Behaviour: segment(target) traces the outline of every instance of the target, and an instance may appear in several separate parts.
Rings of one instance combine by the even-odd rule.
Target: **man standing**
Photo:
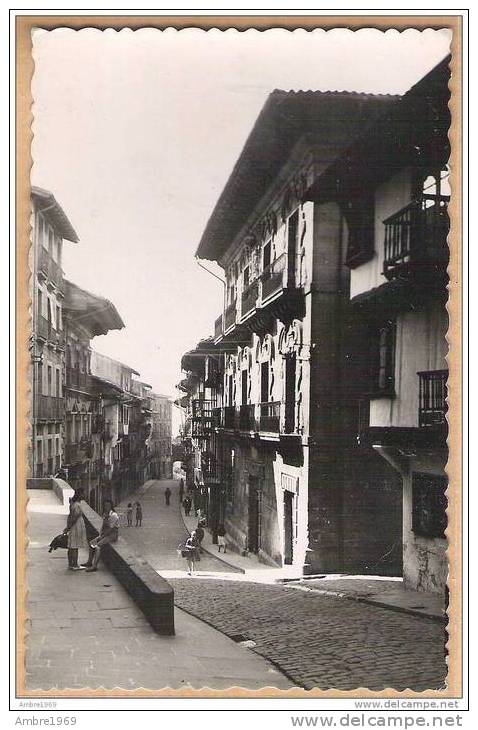
[[[169,506],[170,503],[171,491],[169,487],[167,487],[164,494],[165,494],[166,506]]]

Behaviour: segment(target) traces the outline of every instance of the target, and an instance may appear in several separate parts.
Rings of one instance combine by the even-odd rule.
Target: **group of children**
[[[133,522],[133,513],[135,510],[136,522],[136,526],[142,526],[142,509],[141,505],[139,501],[138,501],[133,504],[128,502],[126,513],[127,517],[127,527],[132,526]]]

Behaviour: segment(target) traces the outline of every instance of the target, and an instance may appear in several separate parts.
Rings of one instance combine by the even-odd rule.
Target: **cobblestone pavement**
[[[281,585],[268,585],[235,581],[210,580],[197,577],[191,579],[169,579],[174,588],[176,605],[215,627],[230,637],[238,639],[238,635],[255,643],[254,651],[273,662],[297,684],[307,689],[313,688],[350,690],[361,686],[377,691],[385,688],[423,690],[444,688],[447,670],[444,654],[445,634],[443,623],[349,600],[319,594]]]
[[[345,690],[365,687],[375,690],[391,687],[398,690],[411,689],[419,691],[444,687],[447,670],[444,654],[445,632],[441,622],[285,585],[248,581],[246,576],[230,574],[234,571],[212,556],[204,555],[195,578],[182,577],[183,561],[176,554],[177,544],[186,534],[179,508],[178,482],[156,481],[140,498],[144,514],[143,527],[123,529],[122,533],[174,587],[176,605],[232,638],[255,642],[254,651],[271,661],[296,683],[304,688],[339,689]],[[165,506],[164,491],[168,484],[173,492],[170,507]],[[214,574],[207,578],[206,571]]]

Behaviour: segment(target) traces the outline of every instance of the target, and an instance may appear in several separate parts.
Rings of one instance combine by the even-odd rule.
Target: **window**
[[[43,457],[42,440],[38,438],[37,443],[37,461],[40,465],[43,461]]]
[[[53,257],[54,239],[54,233],[53,229],[50,227],[48,229],[48,250],[51,256]]]
[[[250,266],[248,265],[244,268],[243,275],[243,287],[244,291],[249,285],[250,281]]]
[[[43,395],[43,366],[42,362],[38,362],[40,363],[37,363],[37,392],[39,395]]]
[[[265,362],[261,364],[261,402],[263,403],[268,402],[269,398],[269,362]]]
[[[61,323],[61,310],[59,305],[57,305],[56,308],[56,328],[58,331],[62,328]]]
[[[345,205],[343,211],[347,223],[348,231],[348,241],[345,264],[352,269],[370,260],[374,256],[375,246],[374,216],[375,214],[375,198],[373,191],[365,194],[360,192],[351,193],[351,197]]]
[[[47,373],[47,392],[49,396],[53,395],[53,385],[52,376],[53,378],[52,371],[52,366],[48,364]]]
[[[56,397],[61,397],[60,378],[60,370],[56,368],[55,375],[55,393]]]
[[[265,245],[263,249],[263,271],[266,271],[270,265],[271,261],[271,243],[270,241],[265,244]]]
[[[396,326],[394,321],[388,321],[376,329],[372,334],[371,341],[371,386],[373,393],[376,397],[380,395],[389,396],[394,394],[395,347]]]
[[[53,454],[53,440],[52,438],[48,438],[47,443],[47,448],[48,458],[51,458]]]
[[[446,511],[447,499],[445,494],[447,486],[447,478],[423,473],[413,473],[412,478],[412,530],[415,534],[431,538],[444,538],[447,521]]]
[[[37,312],[38,316],[41,316],[43,312],[43,297],[42,290],[38,287],[37,294]]]

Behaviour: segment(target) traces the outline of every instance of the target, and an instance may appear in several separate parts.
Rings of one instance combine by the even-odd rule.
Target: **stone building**
[[[355,219],[358,232],[369,212],[351,201],[346,210],[324,198],[307,196],[337,158],[396,101],[394,97],[332,92],[274,92],[269,96],[209,220],[197,250],[197,257],[218,262],[225,274],[225,307],[215,324],[214,338],[182,358],[190,401],[195,477],[203,481],[211,528],[219,519],[224,522],[230,540],[238,550],[245,550],[274,565],[292,565],[298,573],[339,572],[401,573],[401,507],[400,480],[395,470],[370,447],[359,451],[357,432],[359,394],[350,375],[349,365],[357,345],[349,299],[350,271],[346,264],[347,220]],[[209,486],[203,473],[209,469]]]
[[[32,335],[30,345],[32,364],[32,383],[31,400],[32,424],[31,477],[38,478],[54,475],[61,469],[63,453],[64,396],[63,389],[63,377],[65,342],[63,323],[64,282],[62,267],[62,251],[64,241],[77,243],[79,239],[66,215],[52,193],[37,187],[32,187],[33,222],[31,258],[32,280],[31,296],[32,302]]]
[[[357,343],[353,377],[362,395],[358,436],[364,452],[372,447],[385,463],[392,465],[401,482],[403,497],[403,577],[408,588],[444,593],[448,574],[446,529],[447,395],[447,295],[449,172],[449,61],[448,57],[406,93],[374,126],[335,163],[309,193],[313,200],[330,200],[329,205],[342,210],[355,199],[356,207],[363,210],[358,226],[353,216],[348,220],[346,262],[351,271],[350,294]]]
[[[151,392],[152,408],[152,430],[150,440],[151,466],[151,478],[160,479],[168,479],[172,478],[172,404],[171,399],[167,396]]]
[[[87,501],[96,509],[101,509],[100,480],[102,452],[98,387],[91,374],[91,341],[95,336],[107,334],[108,331],[123,328],[124,324],[113,304],[102,297],[92,294],[69,281],[64,280],[64,292],[63,321],[66,345],[64,377],[65,399],[65,447],[62,467],[69,484],[74,488],[83,487]]]

